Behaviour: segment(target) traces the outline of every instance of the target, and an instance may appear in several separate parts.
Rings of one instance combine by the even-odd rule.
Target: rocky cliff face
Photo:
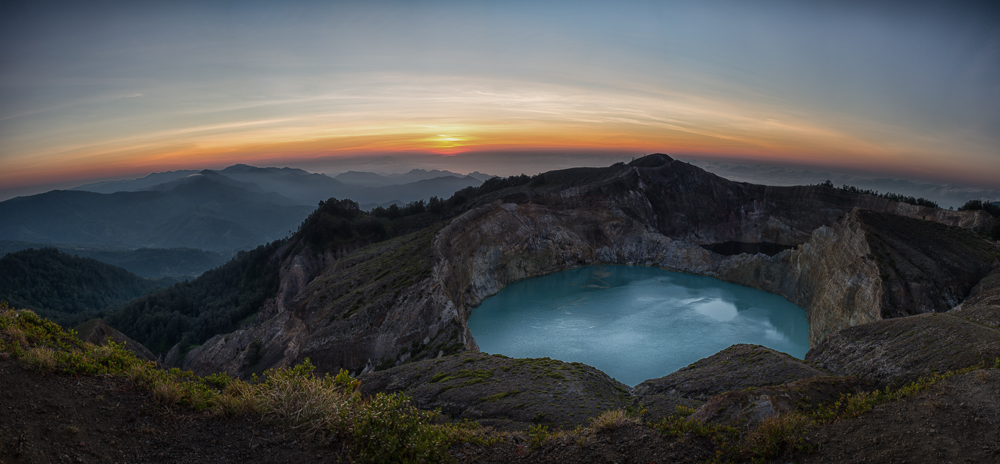
[[[272,367],[292,365],[309,357],[322,373],[344,369],[357,373],[452,353],[465,349],[478,349],[455,305],[443,295],[439,276],[435,275],[433,239],[438,228],[433,227],[395,239],[361,248],[335,260],[315,278],[307,279],[309,269],[315,269],[315,263],[297,268],[300,258],[291,259],[282,272],[282,292],[268,303],[252,324],[233,333],[217,336],[190,352],[184,361],[184,367],[202,373],[222,370],[239,377]]]
[[[187,355],[184,366],[203,372],[222,369],[237,375],[311,358],[322,371],[367,371],[476,347],[465,323],[473,307],[511,282],[589,264],[636,264],[707,275],[780,294],[810,311],[812,344],[841,328],[901,315],[946,309],[961,298],[996,261],[995,247],[977,239],[963,228],[982,227],[991,220],[984,212],[953,212],[913,206],[823,186],[774,187],[732,182],[663,155],[650,155],[628,165],[556,171],[537,176],[532,183],[478,197],[448,223],[359,250],[329,264],[293,259],[283,267],[281,291],[246,329],[216,337]],[[722,256],[700,246],[729,241],[797,246],[771,257],[762,254]],[[944,253],[935,252],[936,240],[946,238],[962,244]],[[918,246],[909,242],[910,228],[920,234]],[[900,214],[914,219],[899,224]]]
[[[815,346],[826,337],[844,328],[896,317],[946,311],[966,297],[979,280],[998,264],[1000,248],[959,227],[950,227],[939,223],[857,208],[832,227],[823,226],[813,232],[810,241],[793,250],[788,250],[771,257],[760,255],[741,255],[722,261],[715,273],[720,279],[754,287],[778,294],[808,310],[810,325],[810,344]]]

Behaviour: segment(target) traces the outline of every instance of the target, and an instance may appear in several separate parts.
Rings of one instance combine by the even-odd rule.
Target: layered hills
[[[412,173],[404,179],[416,179],[411,182],[372,187],[347,184],[325,175],[289,168],[260,168],[244,165],[235,165],[222,170],[180,171],[152,174],[141,179],[92,184],[65,191],[55,191],[0,202],[0,212],[7,220],[0,227],[0,240],[17,241],[90,248],[105,247],[120,249],[153,248],[159,249],[186,248],[228,253],[251,248],[285,237],[294,231],[320,201],[333,197],[350,198],[372,207],[426,200],[432,197],[448,197],[459,189],[482,184],[479,178],[439,172]]]
[[[205,271],[219,266],[227,262],[231,257],[228,253],[213,252],[190,248],[178,248],[164,249],[146,248],[132,249],[97,247],[89,247],[0,240],[0,256],[31,248],[54,248],[67,254],[95,260],[125,269],[141,277],[150,278],[176,277],[185,278],[196,277]]]
[[[237,164],[218,171],[194,171],[186,170],[155,173],[142,178],[131,180],[98,182],[77,187],[72,190],[110,194],[120,192],[134,192],[150,190],[164,190],[183,181],[193,175],[207,173],[224,182],[255,192],[272,192],[296,204],[312,206],[331,197],[352,199],[367,208],[394,203],[403,204],[436,196],[448,198],[456,191],[469,186],[477,186],[492,176],[476,172],[467,176],[448,171],[415,169],[403,174],[381,175],[376,173],[351,171],[331,177],[324,174],[312,173],[297,168],[256,167],[243,164]]]
[[[9,220],[0,225],[0,238],[19,241],[133,248],[167,248],[184,247],[215,251],[231,251],[255,246],[287,235],[314,208],[299,205],[276,194],[250,191],[233,182],[220,182],[220,176],[209,174],[195,174],[145,191],[104,194],[81,191],[56,191],[0,202],[0,213]]]

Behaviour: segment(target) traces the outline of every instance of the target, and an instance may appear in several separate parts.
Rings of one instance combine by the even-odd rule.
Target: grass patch
[[[428,382],[431,383],[445,382],[462,378],[471,378],[471,380],[476,380],[471,383],[467,380],[465,384],[472,384],[481,382],[492,377],[493,371],[485,369],[466,370],[462,369],[453,374],[449,374],[445,372],[440,372],[431,377]]]
[[[638,419],[632,417],[623,409],[610,410],[605,411],[593,419],[591,423],[591,428],[597,431],[612,431],[617,430],[626,426],[641,423]]]
[[[498,393],[485,397],[481,398],[479,402],[489,402],[498,401],[505,398],[519,394],[522,391],[516,390],[511,391]]]

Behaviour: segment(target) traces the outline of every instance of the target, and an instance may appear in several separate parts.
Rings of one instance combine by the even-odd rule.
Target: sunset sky
[[[1000,189],[1000,9],[964,2],[767,1],[759,2],[657,2],[507,1],[224,2],[4,2],[0,8],[0,199],[103,179],[141,176],[156,171],[223,167],[237,163],[334,171],[340,160],[390,156],[394,159],[437,160],[435,165],[505,175],[542,170],[549,165],[608,162],[658,151],[687,159],[785,163]],[[536,159],[558,160],[542,166]]]

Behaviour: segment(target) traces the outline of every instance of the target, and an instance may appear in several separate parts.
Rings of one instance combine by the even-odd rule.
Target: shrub
[[[409,398],[401,395],[380,393],[358,406],[353,423],[351,450],[356,462],[367,463],[408,463],[441,462],[450,458],[447,453],[451,440],[447,428],[430,424],[436,413],[418,410],[410,404]]]
[[[556,432],[551,431],[547,426],[540,424],[529,427],[528,431],[529,443],[531,448],[538,448],[546,441],[555,435],[556,435]]]
[[[804,435],[808,428],[815,423],[813,419],[801,413],[793,412],[766,418],[752,431],[742,441],[743,452],[755,462],[768,462],[782,451],[788,447],[795,446],[801,447],[805,445]]]
[[[345,433],[352,418],[351,407],[357,400],[357,388],[359,384],[343,371],[335,377],[328,376],[318,377],[311,374],[315,367],[308,359],[301,364],[291,368],[280,368],[269,370],[265,373],[265,380],[255,385],[247,392],[255,398],[257,408],[268,418],[311,437],[324,436],[334,433]]]
[[[605,411],[596,417],[592,419],[591,428],[597,431],[611,431],[619,429],[628,425],[639,424],[638,419],[630,417],[625,410],[620,409]]]
[[[46,347],[36,347],[28,350],[21,359],[29,364],[33,368],[37,370],[49,372],[54,371],[58,365],[58,361],[56,357],[56,352],[50,348]]]

